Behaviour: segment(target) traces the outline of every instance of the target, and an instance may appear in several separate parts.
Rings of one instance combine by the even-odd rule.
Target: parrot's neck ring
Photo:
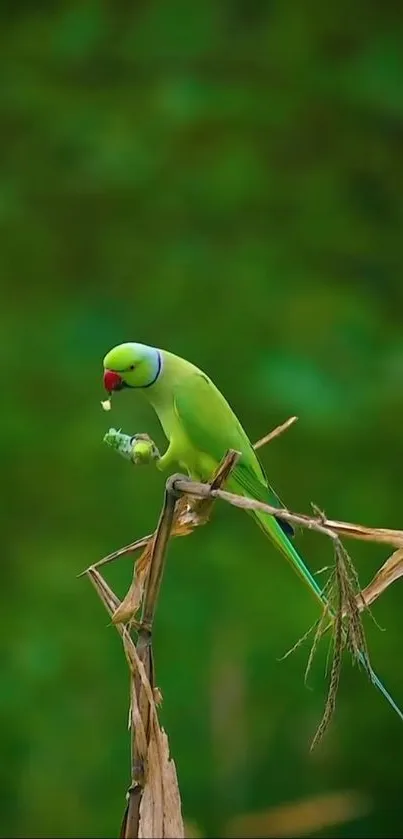
[[[162,355],[160,351],[161,350],[156,350],[157,354],[157,365],[155,374],[152,380],[147,384],[143,386],[143,389],[147,388],[151,386],[156,382],[160,375],[162,371],[163,364]]]

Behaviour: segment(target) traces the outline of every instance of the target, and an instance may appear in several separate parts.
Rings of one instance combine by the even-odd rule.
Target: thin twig
[[[167,480],[164,502],[154,539],[150,569],[147,582],[143,604],[141,621],[142,627],[151,633],[155,613],[156,605],[161,583],[164,567],[166,550],[172,526],[176,501],[179,497],[175,489],[175,476]]]
[[[350,538],[389,544],[393,546],[403,547],[403,531],[380,528],[371,528],[356,524],[331,520],[326,518],[316,518],[300,513],[292,513],[285,508],[277,507],[246,497],[234,494],[224,490],[211,490],[209,485],[191,481],[187,479],[181,479],[176,482],[177,490],[190,495],[201,498],[206,498],[210,496],[221,499],[237,507],[248,510],[257,510],[265,512],[291,523],[323,534],[333,539],[340,535]]]
[[[298,416],[292,416],[282,424],[274,429],[266,435],[258,440],[253,444],[253,448],[257,450],[273,440],[279,436],[294,424],[298,420]]]
[[[216,469],[209,484],[212,491],[221,489],[221,487],[226,481],[238,462],[241,456],[240,452],[230,449],[225,456]],[[202,520],[206,520],[210,517],[212,508],[215,502],[214,496],[211,496],[198,502],[197,510],[197,514]]]
[[[104,557],[79,574],[78,577],[86,575],[89,570],[99,568],[106,564],[110,563],[125,555],[132,553],[145,547],[148,545],[154,534],[150,534],[132,543],[117,550]]]

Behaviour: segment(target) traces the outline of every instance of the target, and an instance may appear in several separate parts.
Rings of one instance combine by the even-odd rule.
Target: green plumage
[[[276,506],[281,506],[280,500],[269,484],[263,469],[248,437],[226,400],[210,379],[205,374],[189,365],[191,371],[176,383],[173,390],[173,408],[186,439],[181,435],[175,436],[175,423],[173,423],[173,433],[170,444],[178,445],[178,460],[194,479],[208,480],[214,470],[229,448],[241,452],[241,457],[226,485],[230,491]],[[306,582],[308,577],[319,598],[321,598],[320,589],[305,567],[292,544],[280,525],[273,516],[259,511],[252,511],[252,516]],[[172,369],[176,369],[177,363],[174,357],[165,353],[166,365]],[[166,409],[157,401],[156,409],[163,423]],[[155,397],[150,393],[151,402]]]
[[[229,491],[281,508],[281,502],[270,485],[248,437],[228,403],[209,377],[191,363],[168,352],[136,343],[127,343],[114,348],[104,359],[105,375],[118,374],[117,390],[123,387],[141,389],[156,411],[169,443],[168,449],[158,463],[159,469],[174,468],[177,464],[196,480],[208,480],[228,449],[236,449],[241,456],[226,485]],[[253,510],[251,514],[265,533],[272,541],[320,602],[327,604],[320,588],[276,518],[268,513]],[[371,679],[403,721],[403,714],[369,665],[363,651],[360,658]]]

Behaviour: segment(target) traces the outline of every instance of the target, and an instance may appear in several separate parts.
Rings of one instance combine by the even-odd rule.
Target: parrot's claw
[[[149,435],[145,434],[128,435],[117,429],[112,428],[104,435],[104,442],[115,450],[126,459],[130,461],[135,465],[149,464],[160,460],[160,453]]]
[[[132,437],[130,441],[131,445],[131,458],[134,465],[146,465],[153,461],[160,460],[160,453],[153,440],[145,433],[137,434]]]

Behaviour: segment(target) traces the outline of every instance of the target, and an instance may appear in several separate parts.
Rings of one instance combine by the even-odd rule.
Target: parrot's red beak
[[[118,373],[108,370],[104,371],[103,381],[105,389],[108,393],[122,389],[124,385],[123,381],[121,377]]]

